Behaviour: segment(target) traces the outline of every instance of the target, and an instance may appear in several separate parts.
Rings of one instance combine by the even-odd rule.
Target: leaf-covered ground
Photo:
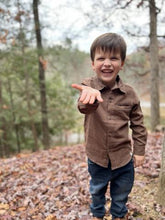
[[[85,220],[90,220],[91,217],[89,209],[90,197],[88,190],[89,182],[89,178],[87,170],[86,156],[84,146],[80,145],[75,145],[77,146],[56,147],[47,151],[42,151],[30,154],[21,154],[8,159],[0,159],[0,220]],[[130,195],[128,204],[130,219],[135,220],[163,220],[165,217],[163,210],[159,205],[156,200],[158,184],[158,177],[160,169],[160,158],[163,134],[149,134],[146,152],[146,160],[144,166],[141,168],[136,168],[135,184],[131,194]],[[108,213],[108,211],[110,204],[109,190],[108,189],[106,207],[107,211],[106,220],[112,219]]]

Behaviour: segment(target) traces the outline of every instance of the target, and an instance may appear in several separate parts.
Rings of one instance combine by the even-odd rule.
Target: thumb
[[[81,85],[75,84],[70,85],[73,87],[71,88],[74,88],[80,91],[82,91],[83,87]]]
[[[101,94],[98,94],[97,99],[99,102],[103,102],[103,98],[102,100]]]

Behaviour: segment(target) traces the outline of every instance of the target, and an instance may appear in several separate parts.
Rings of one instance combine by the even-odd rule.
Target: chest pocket
[[[130,117],[130,115],[132,107],[129,105],[116,105],[118,104],[111,106],[110,105],[109,110],[110,116],[111,114],[114,120],[125,121],[129,121]]]

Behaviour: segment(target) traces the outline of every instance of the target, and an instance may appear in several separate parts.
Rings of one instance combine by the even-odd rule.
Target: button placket
[[[111,107],[113,103],[113,100],[112,93],[109,94],[108,103],[108,120],[111,120],[112,118],[112,114]]]
[[[109,103],[112,103],[113,102],[113,98],[111,97],[109,97]]]

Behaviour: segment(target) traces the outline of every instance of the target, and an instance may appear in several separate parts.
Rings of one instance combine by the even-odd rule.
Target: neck
[[[116,82],[116,81],[116,80],[109,83],[102,82],[102,83],[110,88],[110,89],[113,88]]]

